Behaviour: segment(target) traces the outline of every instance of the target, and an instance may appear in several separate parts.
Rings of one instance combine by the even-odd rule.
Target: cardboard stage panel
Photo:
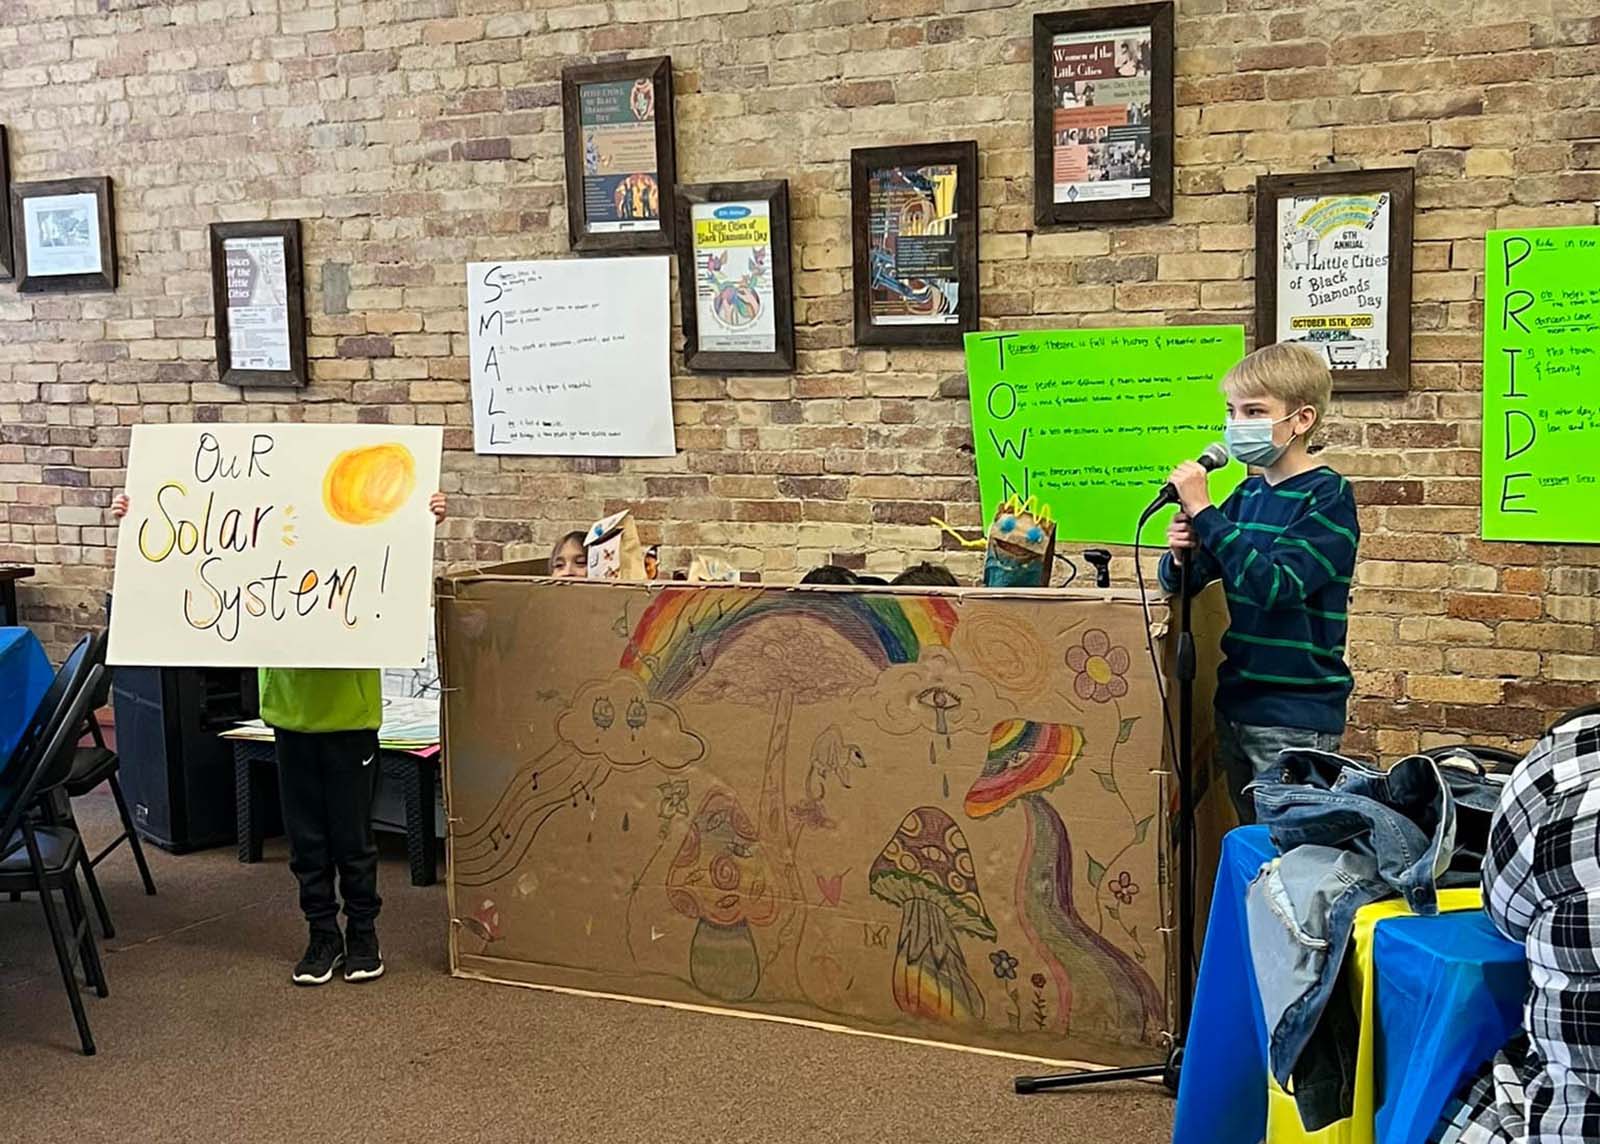
[[[1132,593],[636,585],[542,579],[488,570],[441,580],[438,607],[444,689],[452,970],[461,975],[726,1009],[1058,1060],[1122,1063],[1158,1059],[1169,1018],[1168,786],[1159,702],[1138,599]]]

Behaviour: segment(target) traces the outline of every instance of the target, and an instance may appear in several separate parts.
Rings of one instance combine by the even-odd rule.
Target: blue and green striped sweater
[[[1225,587],[1232,625],[1222,639],[1225,659],[1218,672],[1216,708],[1232,722],[1250,725],[1287,727],[1339,733],[1345,729],[1347,700],[1354,685],[1345,658],[1348,602],[1359,537],[1356,506],[1349,482],[1328,467],[1318,467],[1270,486],[1260,475],[1251,476],[1219,507],[1207,508],[1192,521],[1200,547],[1192,555],[1191,592],[1220,577]],[[1169,592],[1178,590],[1178,573],[1169,553],[1160,563],[1160,581]]]

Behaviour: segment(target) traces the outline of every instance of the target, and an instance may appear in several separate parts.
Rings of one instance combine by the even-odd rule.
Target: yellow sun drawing
[[[412,453],[403,445],[388,443],[345,451],[335,458],[326,471],[323,483],[323,500],[329,515],[342,522],[355,525],[369,525],[385,520],[406,503],[415,488],[415,463]]]

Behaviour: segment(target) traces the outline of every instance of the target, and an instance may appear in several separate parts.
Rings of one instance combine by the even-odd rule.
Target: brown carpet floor
[[[452,979],[446,973],[443,887],[412,888],[399,847],[386,844],[383,871],[386,978],[368,985],[296,989],[286,977],[305,940],[280,839],[258,866],[239,865],[230,848],[176,857],[147,847],[160,894],[144,897],[129,853],[122,848],[99,868],[118,934],[103,946],[112,995],[85,999],[100,1055],[82,1058],[37,901],[0,902],[0,1133],[7,1141],[139,1142],[262,1141],[309,1142],[535,1141],[556,1144],[797,1141],[908,1144],[1047,1141],[1051,1144],[1144,1144],[1170,1138],[1172,1105],[1161,1090],[1137,1085],[1021,1099],[1010,1092],[1013,1063],[934,1048]],[[79,819],[92,844],[115,833],[111,800],[92,795],[78,803]]]

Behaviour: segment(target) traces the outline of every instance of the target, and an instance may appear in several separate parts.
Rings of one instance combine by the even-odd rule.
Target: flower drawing
[[[1048,980],[1044,974],[1036,972],[1031,976],[1031,983],[1034,988],[1042,990],[1046,987]]]
[[[1002,949],[989,954],[994,975],[998,980],[1012,980],[1016,979],[1019,960],[1006,950]]]
[[[1108,883],[1108,885],[1115,897],[1125,905],[1131,904],[1140,891],[1139,885],[1133,881],[1130,874],[1125,869]]]
[[[1102,704],[1125,696],[1130,688],[1125,677],[1131,663],[1129,654],[1125,647],[1112,645],[1106,632],[1099,629],[1090,629],[1084,633],[1082,642],[1066,651],[1065,663],[1075,674],[1073,689],[1078,698]]]

